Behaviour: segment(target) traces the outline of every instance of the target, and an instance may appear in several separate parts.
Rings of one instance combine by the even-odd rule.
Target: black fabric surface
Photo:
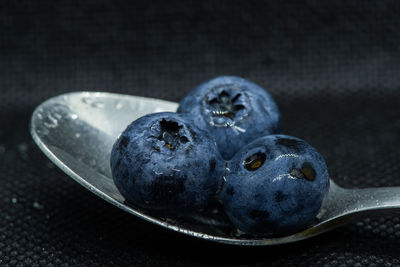
[[[304,139],[320,150],[326,159],[332,178],[341,186],[352,187],[400,186],[399,164],[400,154],[400,7],[397,1],[332,1],[328,3],[317,1],[281,1],[83,1],[78,4],[71,1],[0,1],[0,266],[100,266],[165,265],[188,266],[237,265],[309,266],[400,266],[400,215],[371,216],[312,239],[296,243],[271,247],[238,247],[213,243],[185,236],[153,225],[126,213],[100,199],[76,183],[50,162],[32,141],[29,132],[29,119],[34,108],[47,98],[66,92],[86,90],[116,92],[178,101],[193,87],[206,80],[219,75],[238,75],[249,79],[268,89],[279,105],[283,116],[285,132]]]

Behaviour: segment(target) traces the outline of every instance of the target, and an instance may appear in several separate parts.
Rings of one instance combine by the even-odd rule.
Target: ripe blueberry
[[[254,83],[240,77],[228,76],[221,76],[208,81],[193,89],[180,103],[178,110],[179,113],[189,113],[196,121],[199,127],[210,132],[215,139],[221,154],[225,159],[229,159],[243,146],[259,137],[280,132],[281,130],[280,114],[276,105],[270,94],[262,88]]]
[[[220,196],[221,201],[229,218],[237,228],[245,232],[257,235],[268,235],[272,236],[285,235],[297,232],[303,229],[313,222],[321,206],[323,198],[328,189],[329,183],[329,177],[326,164],[322,157],[316,150],[303,140],[285,135],[270,135],[258,139],[244,147],[232,158],[228,165],[228,169]]]
[[[111,166],[113,178],[117,187],[128,203],[146,211],[150,211],[159,215],[171,217],[179,217],[186,214],[199,212],[206,206],[210,198],[214,197],[219,187],[225,164],[217,149],[215,142],[208,133],[196,127],[190,119],[183,115],[175,113],[164,112],[147,115],[138,119],[130,124],[114,144],[111,155]]]

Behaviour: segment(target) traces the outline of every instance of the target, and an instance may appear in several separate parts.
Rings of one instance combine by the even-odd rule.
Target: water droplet
[[[97,108],[103,108],[104,107],[104,103],[100,101],[95,101],[97,102],[93,102],[91,105],[92,107]]]
[[[115,105],[116,109],[120,109],[123,108],[123,104],[119,101],[117,101]]]
[[[48,117],[48,118],[53,124],[57,124],[58,121],[57,120],[54,116],[53,114],[49,114]]]
[[[78,117],[78,115],[76,114],[71,114],[71,118],[72,120],[76,120]]]
[[[56,128],[56,125],[50,123],[44,122],[43,125],[48,128]]]
[[[37,117],[40,119],[43,119],[43,115],[41,113],[37,113]]]
[[[54,119],[60,120],[62,117],[62,115],[58,113],[54,113],[53,116],[56,118]]]
[[[92,99],[88,97],[84,97],[81,99],[83,103],[88,104],[90,104],[92,100],[90,100]]]
[[[80,138],[81,134],[80,133],[76,133],[75,136],[75,138]]]
[[[47,118],[48,121],[46,121],[43,123],[45,127],[50,128],[56,128],[58,126],[58,122],[56,118],[54,118],[52,114],[49,114]]]
[[[94,98],[88,97],[83,97],[82,100],[82,102],[89,105],[94,108],[102,108],[104,107],[104,103],[102,101],[93,99]]]
[[[44,135],[48,135],[49,134],[49,130],[47,128],[43,127],[42,128],[38,128],[37,131],[37,133]],[[47,127],[46,124],[45,126]],[[45,124],[44,122],[43,124]]]
[[[15,204],[17,203],[17,198],[13,197],[11,200],[12,203]]]

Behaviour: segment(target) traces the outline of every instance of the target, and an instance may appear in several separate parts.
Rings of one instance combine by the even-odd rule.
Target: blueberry
[[[202,211],[206,206],[210,198],[214,197],[220,185],[221,178],[224,172],[225,164],[217,149],[215,142],[206,131],[197,128],[189,118],[184,115],[174,113],[164,112],[147,115],[132,122],[120,136],[114,144],[111,155],[111,166],[113,178],[117,187],[127,202],[143,210],[152,212],[158,215],[176,217]]]
[[[196,121],[199,127],[208,131],[215,137],[220,152],[225,159],[229,159],[243,146],[259,137],[280,132],[281,128],[280,115],[277,106],[269,93],[259,86],[243,78],[232,76],[221,76],[208,81],[193,89],[180,103],[178,110],[179,113],[189,113]]]
[[[277,236],[295,233],[303,229],[313,222],[320,208],[329,185],[329,177],[326,164],[322,157],[316,150],[303,140],[285,135],[270,135],[258,139],[244,147],[235,155],[229,163],[222,190],[220,194],[220,199],[230,220],[239,229],[250,234]]]

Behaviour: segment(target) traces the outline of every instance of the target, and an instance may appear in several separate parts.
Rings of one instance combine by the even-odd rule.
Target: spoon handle
[[[352,189],[342,188],[333,183],[330,185],[334,194],[329,194],[328,198],[335,198],[328,202],[330,203],[334,203],[334,206],[328,207],[336,211],[331,213],[331,217],[347,215],[358,213],[369,213],[377,211],[384,211],[382,210],[392,211],[395,209],[400,209],[400,187],[383,187],[359,189]]]
[[[367,211],[368,210],[394,209],[400,208],[400,187],[382,187],[378,188],[353,189],[347,189],[351,195],[354,200],[353,207],[358,209]]]

